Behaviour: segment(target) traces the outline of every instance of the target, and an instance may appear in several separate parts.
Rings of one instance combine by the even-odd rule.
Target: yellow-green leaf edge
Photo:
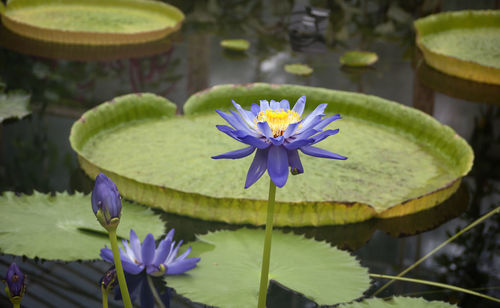
[[[429,48],[422,43],[422,36],[453,29],[469,28],[492,27],[500,27],[500,10],[465,10],[467,11],[449,12],[431,15],[417,20],[414,23],[416,31],[416,43],[422,52],[427,63],[436,69],[451,75],[480,82],[495,84],[500,84],[500,68],[483,65],[473,61],[468,61],[437,52]]]
[[[185,18],[183,12],[174,6],[160,1],[144,0],[86,0],[83,2],[79,0],[9,0],[5,8],[0,8],[3,25],[17,34],[40,40],[54,42],[72,44],[95,45],[116,45],[148,42],[157,40],[179,30]],[[22,9],[22,8],[49,5],[52,3],[60,5],[67,4],[69,5],[74,4],[99,7],[106,6],[120,6],[138,10],[154,12],[156,14],[160,12],[165,15],[170,17],[176,21],[175,25],[165,27],[158,30],[126,33],[114,33],[98,32],[76,31],[61,29],[52,29],[18,21],[7,16],[9,10]]]
[[[72,127],[70,141],[72,148],[77,152],[80,166],[90,177],[95,178],[99,172],[103,172],[112,178],[124,197],[169,212],[207,220],[223,221],[228,223],[261,225],[265,224],[267,204],[265,200],[218,198],[178,191],[170,188],[143,183],[97,166],[83,156],[81,150],[86,141],[99,131],[112,127],[121,122],[151,117],[171,117],[175,115],[176,106],[164,98],[151,94],[129,94],[115,99],[86,112]],[[277,85],[262,83],[243,85],[220,85],[192,95],[184,106],[184,114],[191,115],[212,112],[216,109],[225,109],[227,98],[232,98],[246,106],[250,102],[257,101],[263,97],[270,99],[292,99],[305,94],[308,98],[309,107],[325,101],[335,104],[336,111],[342,114],[356,113],[356,117],[382,124],[397,127],[403,133],[417,135],[421,141],[430,145],[438,145],[445,156],[452,158],[462,177],[471,170],[473,159],[473,152],[469,145],[450,128],[421,112],[378,97],[348,92],[296,85]],[[360,222],[376,217],[383,218],[398,217],[428,209],[446,200],[458,189],[462,178],[458,177],[447,185],[425,195],[398,204],[382,212],[378,213],[371,205],[357,202],[348,203],[339,201],[319,202],[297,202],[293,203],[277,202],[275,212],[275,225],[280,226],[316,226]]]

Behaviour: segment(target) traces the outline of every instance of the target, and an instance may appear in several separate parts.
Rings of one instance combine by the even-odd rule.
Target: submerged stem
[[[106,289],[102,286],[101,285],[102,297],[102,307],[104,308],[108,308],[108,293]]]
[[[270,181],[269,192],[267,213],[265,235],[265,239],[264,246],[262,263],[260,284],[258,306],[260,308],[265,308],[266,304],[266,298],[267,294],[268,282],[270,259],[271,246],[273,223],[274,219],[274,209],[276,190],[276,186],[271,179]]]
[[[410,266],[401,272],[395,277],[400,277],[404,275],[410,271],[431,256],[440,249],[457,238],[461,235],[482,222],[491,216],[499,212],[500,212],[500,205],[494,209],[476,220],[472,223],[438,246],[430,252]],[[390,281],[385,284],[374,293],[373,296],[376,296],[395,281],[395,279],[391,279]]]
[[[497,302],[500,302],[500,299],[493,297],[480,293],[470,290],[455,286],[446,284],[440,283],[424,280],[409,278],[394,276],[375,274],[370,274],[371,277],[378,278],[382,278],[391,279],[391,281],[398,280],[410,282],[424,284],[444,288],[473,295]]]
[[[162,301],[158,294],[151,277],[148,274],[147,277],[148,284],[152,292],[153,296],[154,297],[157,304],[160,308],[165,308],[165,306]]]
[[[115,267],[122,297],[123,303],[125,308],[132,308],[132,304],[130,298],[126,282],[120,257],[117,241],[116,230],[109,230],[109,237],[113,254],[114,262]]]

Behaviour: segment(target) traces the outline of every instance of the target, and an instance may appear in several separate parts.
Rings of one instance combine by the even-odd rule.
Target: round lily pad
[[[248,41],[244,39],[231,39],[227,40],[222,40],[220,43],[221,46],[227,49],[237,51],[244,51],[249,49],[250,45],[249,41]]]
[[[297,75],[306,76],[312,74],[313,70],[311,67],[305,64],[288,64],[284,66],[285,71],[289,73]]]
[[[375,63],[378,59],[378,58],[377,54],[373,52],[363,51],[346,51],[340,59],[340,63],[343,65],[350,66],[369,66]]]
[[[159,39],[170,33],[178,30],[184,18],[183,12],[173,6],[159,1],[143,0],[88,0],[84,1],[74,0],[11,0],[7,5],[2,15],[2,20],[5,26],[16,33],[33,38],[47,41],[77,44],[106,45],[115,44],[127,44],[151,41]]]
[[[320,103],[329,103],[326,112],[330,114],[340,113],[344,119],[333,122],[332,128],[340,128],[340,134],[322,141],[321,148],[349,157],[344,162],[301,155],[305,173],[290,177],[285,186],[276,192],[275,224],[282,226],[295,226],[341,224],[362,221],[375,217],[388,218],[414,213],[438,205],[456,191],[463,176],[468,173],[472,165],[473,153],[469,145],[450,128],[421,112],[374,96],[295,85],[273,85],[258,83],[244,86],[236,85],[221,85],[193,95],[184,106],[184,116],[174,116],[175,105],[155,95],[129,95],[117,98],[87,112],[73,125],[70,137],[71,146],[77,153],[82,167],[92,178],[102,171],[111,177],[125,197],[175,213],[210,220],[261,225],[265,223],[267,203],[268,181],[267,175],[247,190],[243,188],[246,174],[252,160],[251,156],[236,160],[213,160],[209,157],[245,146],[218,131],[214,125],[226,123],[215,113],[214,109],[229,110],[233,99],[247,108],[260,99],[288,99],[292,104],[302,95],[307,96],[306,114]]]
[[[197,267],[186,275],[178,276],[170,276],[165,279],[169,287],[173,287],[177,292],[193,301],[221,307],[256,307],[258,298],[262,253],[264,238],[264,230],[241,229],[236,231],[221,231],[199,236],[198,241],[193,243],[191,255],[202,257]],[[361,297],[370,285],[367,269],[361,267],[358,261],[346,252],[330,246],[324,242],[319,242],[291,234],[287,234],[276,231],[273,234],[269,278],[303,295],[321,305],[334,304],[351,301]]]
[[[389,308],[400,307],[423,308],[452,308],[457,306],[445,302],[439,301],[428,301],[422,298],[402,297],[394,297],[387,300],[376,298],[367,299],[360,302],[355,302],[339,306],[343,308]]]
[[[32,112],[29,109],[30,95],[23,92],[16,91],[14,92],[4,93],[0,93],[0,123],[9,118],[15,118],[20,119]]]
[[[11,192],[6,192],[0,198],[0,252],[5,253],[43,259],[69,261],[98,259],[100,251],[106,245],[110,246],[108,235],[97,220],[92,210],[90,196],[79,193],[72,195],[65,193],[58,193],[54,196],[44,194],[36,192],[32,195],[17,196]],[[122,217],[116,233],[121,238],[128,239],[130,229],[134,229],[141,239],[145,237],[147,233],[151,233],[158,237],[164,233],[164,224],[159,217],[153,213],[151,209],[122,200]]]
[[[415,21],[415,27],[417,31],[417,44],[422,51],[426,61],[429,65],[445,73],[463,78],[487,83],[500,84],[500,57],[498,53],[500,49],[500,11],[486,10],[488,11],[465,11],[441,13],[422,18]]]

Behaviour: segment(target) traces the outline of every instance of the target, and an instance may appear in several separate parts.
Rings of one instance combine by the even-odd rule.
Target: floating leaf
[[[8,94],[0,93],[0,123],[9,118],[16,118],[20,119],[27,115],[31,113],[29,109],[30,95],[22,92],[9,92]]]
[[[321,103],[329,103],[327,112],[340,113],[344,119],[332,123],[331,128],[340,128],[340,134],[321,143],[322,148],[350,157],[345,162],[339,163],[303,155],[304,174],[290,177],[286,186],[277,191],[276,225],[294,226],[340,224],[362,221],[375,217],[387,218],[406,215],[432,207],[447,199],[459,186],[461,177],[469,171],[472,164],[473,154],[467,143],[448,127],[441,124],[431,117],[413,109],[372,96],[310,87],[287,85],[252,84],[247,86],[223,85],[193,95],[185,105],[185,116],[174,116],[175,106],[163,98],[152,95],[130,95],[117,98],[87,112],[74,125],[69,140],[77,153],[82,167],[92,178],[105,169],[125,197],[175,213],[204,219],[236,223],[264,224],[266,215],[267,181],[263,179],[248,189],[243,189],[245,177],[253,157],[232,161],[224,160],[214,161],[209,157],[242,147],[234,141],[216,130],[215,126],[224,122],[213,110],[230,108],[231,97],[246,107],[262,98],[287,99],[293,103],[302,95],[307,95],[307,108],[312,108]]]
[[[190,271],[188,275],[176,276],[170,276],[166,278],[168,285],[184,296],[196,302],[223,307],[255,307],[258,297],[264,230],[241,229],[236,231],[221,231],[199,236],[199,241],[192,243],[192,254],[202,258],[196,269]],[[360,297],[370,284],[367,270],[359,265],[358,261],[346,252],[330,246],[324,242],[319,242],[291,234],[287,234],[276,231],[273,234],[273,241],[269,278],[303,295],[319,304],[333,304],[350,301]]]
[[[24,255],[31,258],[39,257],[43,259],[68,261],[98,259],[100,249],[109,244],[108,234],[97,221],[91,207],[90,196],[79,193],[72,195],[61,193],[52,196],[36,192],[32,195],[17,196],[11,192],[6,192],[0,199],[0,252],[16,255]],[[164,225],[158,216],[154,215],[151,209],[123,201],[122,217],[117,232],[118,236],[128,239],[130,229],[133,228],[141,239],[148,233],[152,233],[156,238],[164,233]]]
[[[445,73],[463,78],[487,83],[500,84],[500,59],[498,51],[500,50],[500,10],[494,10],[476,11],[470,10],[468,11],[450,12],[432,15],[416,20],[414,24],[417,31],[416,41],[427,63],[431,66]]]
[[[386,300],[378,298],[373,298],[364,300],[360,302],[356,302],[339,306],[339,308],[392,308],[397,307],[420,308],[452,308],[457,306],[445,302],[439,301],[428,301],[422,298],[402,297],[393,297],[392,299]]]
[[[285,71],[289,73],[297,75],[306,76],[312,74],[313,70],[311,67],[305,64],[288,64],[284,66]]]
[[[248,40],[240,39],[232,39],[228,40],[222,40],[220,43],[221,46],[227,49],[238,51],[244,51],[249,49],[250,45],[249,41]]]
[[[171,5],[157,1],[131,0],[88,0],[84,1],[74,0],[17,0],[8,2],[1,20],[7,28],[21,35],[41,40],[75,44],[108,45],[137,43],[157,40],[179,29],[184,18],[183,12]]]
[[[344,55],[340,58],[340,62],[342,65],[353,66],[368,66],[374,64],[378,59],[378,58],[377,54],[373,52],[363,51],[349,51],[344,53]]]

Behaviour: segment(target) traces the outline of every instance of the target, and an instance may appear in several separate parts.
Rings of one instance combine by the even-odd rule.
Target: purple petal
[[[183,242],[182,239],[178,244],[178,245],[174,247],[175,243],[174,241],[171,246],[171,250],[164,264],[167,265],[170,263],[175,261],[178,251]]]
[[[277,146],[282,145],[284,141],[284,137],[283,136],[279,136],[277,137],[273,137],[269,139],[273,144]]]
[[[254,116],[257,116],[260,111],[260,106],[254,103],[253,103],[251,107],[251,112],[252,112]]]
[[[241,116],[241,117],[248,125],[249,126],[253,126],[254,123],[253,118],[249,113],[248,111],[243,109],[240,105],[233,100],[232,101],[232,102],[235,107]]]
[[[102,248],[100,251],[100,257],[105,261],[110,263],[114,263],[114,259],[113,257],[112,250],[108,248],[105,245],[105,248]]]
[[[129,261],[128,259],[121,259],[122,264],[124,271],[130,274],[136,275],[143,271],[144,267],[144,265],[143,264],[139,264],[139,265]]]
[[[319,142],[330,136],[337,134],[339,131],[339,129],[334,129],[336,130],[329,130],[323,131],[312,138],[314,141],[312,144],[318,143]]]
[[[275,185],[279,187],[283,187],[286,183],[288,176],[288,156],[287,152],[285,148],[280,146],[272,146],[269,151],[268,157],[268,161],[267,165],[268,173]]]
[[[266,171],[267,167],[267,160],[268,150],[262,150],[258,149],[250,167],[248,171],[245,184],[245,188],[247,188],[254,184],[263,174]]]
[[[317,116],[322,115],[324,111],[327,106],[327,104],[321,104],[317,106],[313,112],[312,112],[304,119],[302,123],[302,127],[305,129],[309,127],[313,120],[315,121],[317,120]]]
[[[311,146],[306,146],[308,147],[303,147],[299,149],[305,154],[312,156],[323,158],[327,158],[343,160],[347,159],[347,157],[342,156],[338,154],[330,152],[326,150]]]
[[[314,139],[310,138],[312,139],[300,139],[290,143],[284,144],[284,147],[288,150],[296,150],[299,148],[313,144],[314,140]]]
[[[313,128],[319,131],[321,131],[320,129],[316,129],[316,125],[320,124],[322,120],[323,114],[321,114],[308,118],[307,119],[309,119],[306,123],[305,121],[306,119],[304,119],[301,124],[301,130],[303,131],[308,129]]]
[[[317,130],[313,128],[308,128],[310,129],[305,130],[300,133],[295,135],[294,137],[298,138],[296,140],[302,139],[306,139],[322,131],[318,130]]]
[[[168,240],[172,241],[173,240],[174,232],[175,234],[175,230],[173,227],[168,233],[165,238],[164,241]]]
[[[250,124],[249,124],[245,121],[242,118],[239,114],[232,110],[230,110],[231,113],[237,122],[239,123],[240,127],[238,130],[246,132],[248,134],[256,136],[258,135],[254,128],[255,123],[252,120]],[[244,110],[243,110],[243,111],[247,112]]]
[[[140,241],[135,232],[132,228],[130,231],[130,246],[133,252],[136,259],[141,263],[144,261],[142,261],[141,250],[141,245]]]
[[[279,109],[280,105],[279,102],[275,101],[276,100],[271,100],[270,103],[270,107],[273,111],[277,111],[275,110]]]
[[[285,139],[288,138],[294,134],[298,127],[301,123],[301,122],[290,123],[289,125],[283,134],[283,136]]]
[[[255,147],[259,149],[265,149],[269,147],[270,145],[270,143],[268,143],[258,138],[248,135],[249,136],[242,137],[241,136],[240,141],[251,146]]]
[[[281,100],[279,104],[281,109],[288,110],[290,109],[290,106],[288,100],[284,99],[282,100]]]
[[[232,138],[238,141],[240,141],[236,134],[237,131],[230,127],[225,125],[216,125],[216,128],[220,131],[226,134]]]
[[[196,267],[196,265],[200,260],[200,258],[196,257],[198,258],[189,258],[187,259],[174,262],[168,265],[167,268],[166,274],[169,275],[175,275],[182,274]]]
[[[253,153],[256,147],[250,146],[249,147],[232,151],[212,157],[214,159],[237,159],[245,157]]]
[[[270,125],[266,122],[258,122],[257,125],[259,130],[265,137],[269,139],[273,138],[273,133],[269,126]]]
[[[270,108],[269,103],[267,100],[260,100],[260,110],[261,112],[266,110]]]
[[[170,252],[171,242],[172,244],[172,239],[167,236],[165,239],[161,241],[157,248],[155,253],[155,257],[152,263],[153,264],[157,266],[164,263]]]
[[[147,266],[153,263],[152,262],[155,256],[155,252],[156,248],[154,236],[150,233],[148,233],[142,244],[142,263],[146,266]]]
[[[236,129],[244,129],[243,125],[236,119],[235,118],[233,114],[222,112],[224,111],[216,110],[217,113],[232,126]]]
[[[306,99],[306,98],[307,97],[303,96],[299,98],[295,104],[292,110],[298,114],[300,116],[301,116],[304,110]]]
[[[341,117],[340,114],[336,114],[336,115],[328,117],[324,119],[318,124],[314,126],[314,128],[320,130],[327,126],[328,125],[332,122],[342,118]]]
[[[298,151],[297,150],[293,150],[291,151],[287,151],[288,155],[288,161],[291,169],[291,173],[295,175],[296,174],[300,174],[304,172],[299,155]]]
[[[176,261],[181,261],[185,259],[189,254],[191,252],[192,248],[190,245],[188,248],[183,254],[176,258]]]

